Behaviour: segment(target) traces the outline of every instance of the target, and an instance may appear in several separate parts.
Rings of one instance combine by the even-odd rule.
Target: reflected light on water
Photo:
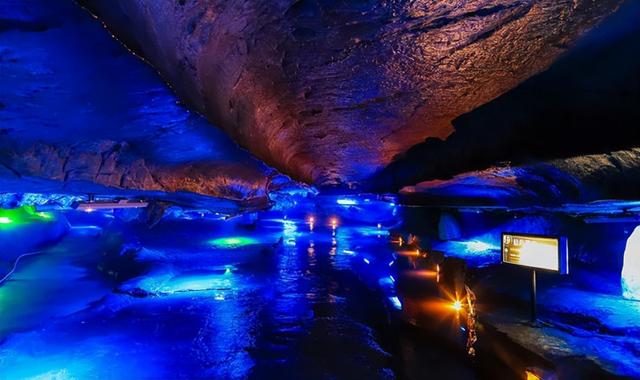
[[[234,237],[227,237],[212,239],[208,241],[208,244],[216,248],[225,249],[232,249],[246,246],[256,244],[259,242],[257,240],[249,237],[239,236]]]
[[[432,279],[437,277],[438,275],[439,274],[435,271],[427,270],[414,270],[410,271],[407,271],[403,274],[409,277],[428,279]]]
[[[402,310],[402,304],[398,297],[397,296],[393,296],[388,298],[394,308],[398,310]]]
[[[410,257],[418,257],[420,254],[419,250],[404,250],[400,251],[397,251],[396,253],[401,256]]]

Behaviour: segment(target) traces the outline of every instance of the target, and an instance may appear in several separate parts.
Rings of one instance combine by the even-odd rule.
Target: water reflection
[[[370,307],[367,294],[375,289],[377,279],[392,269],[387,264],[392,258],[388,245],[380,239],[388,233],[374,219],[362,220],[361,216],[337,203],[328,210],[307,204],[284,213],[277,211],[261,213],[257,218],[224,220],[201,218],[167,218],[151,229],[134,221],[121,220],[116,214],[100,211],[82,215],[67,213],[73,227],[67,237],[28,265],[20,265],[16,273],[0,290],[0,323],[5,340],[0,346],[0,366],[8,378],[50,377],[73,378],[142,378],[192,377],[236,378],[277,376],[287,372],[292,377],[384,378],[392,376],[387,353],[382,349],[367,318]],[[391,210],[384,203],[366,202],[373,214],[380,215]],[[363,266],[363,260],[370,260],[371,265]],[[397,296],[388,301],[399,303]],[[315,217],[309,219],[310,207]]]

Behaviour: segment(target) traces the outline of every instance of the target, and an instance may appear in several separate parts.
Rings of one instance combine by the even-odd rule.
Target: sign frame
[[[556,273],[563,275],[569,274],[568,239],[564,236],[534,234],[528,233],[502,232],[500,244],[501,250],[501,263],[513,266],[521,267],[545,272]],[[504,240],[505,235],[508,235],[517,237],[530,238],[553,239],[558,242],[558,268],[557,270],[532,266],[523,264],[519,264],[505,261]]]

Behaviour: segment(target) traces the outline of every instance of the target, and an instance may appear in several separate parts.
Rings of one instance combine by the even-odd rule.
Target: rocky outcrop
[[[61,146],[39,143],[32,145],[25,151],[11,152],[7,165],[15,176],[43,177],[64,182],[88,182],[115,188],[175,192],[182,191],[220,197],[232,200],[243,201],[259,198],[266,200],[271,178],[259,171],[235,162],[201,163],[183,163],[175,165],[161,165],[137,156],[132,148],[126,142],[99,141],[78,143],[68,146]]]
[[[72,2],[28,1],[0,0],[0,6],[6,11],[0,19],[0,158],[0,192],[66,193],[81,194],[98,192],[125,195],[122,191],[189,192],[255,205],[268,206],[268,192],[275,189],[274,181],[285,184],[288,180],[240,148],[221,131],[215,129],[203,118],[183,107],[152,69],[131,54],[120,44],[105,33],[100,23],[92,19]]]
[[[628,1],[614,14],[584,36],[576,46],[544,72],[531,78],[498,98],[454,120],[455,132],[444,141],[432,138],[414,147],[375,175],[369,182],[373,190],[396,191],[405,186],[436,178],[447,178],[463,172],[476,171],[507,161],[516,166],[562,158],[624,150],[640,146],[640,129],[636,127],[640,118],[640,25],[640,2]]]
[[[605,198],[637,199],[637,195],[640,191],[640,147],[606,154],[587,155],[528,165],[495,167],[484,170],[465,173],[446,180],[437,180],[425,181],[413,186],[404,187],[400,192],[402,202],[416,204],[459,205],[482,205],[515,207],[533,205],[542,205],[557,206],[567,203],[583,203]]]
[[[182,98],[260,158],[299,179],[322,185],[349,185],[364,180],[412,146],[430,137],[445,138],[452,132],[451,120],[487,102],[547,67],[582,33],[617,7],[621,0],[523,0],[519,1],[475,0],[446,2],[426,1],[406,1],[324,2],[312,0],[273,1],[133,0],[82,0],[83,4],[100,17],[115,34],[157,68]]]

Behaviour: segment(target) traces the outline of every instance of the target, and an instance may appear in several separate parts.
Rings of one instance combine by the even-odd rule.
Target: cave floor
[[[530,323],[530,308],[528,272],[511,268],[484,268],[477,274],[478,282],[474,288],[488,301],[481,306],[479,321],[507,335],[513,342],[554,363],[556,372],[563,378],[582,378],[599,367],[611,375],[635,377],[640,377],[640,302],[622,298],[613,284],[606,285],[610,280],[592,272],[574,268],[571,279],[567,280],[552,274],[538,273],[538,323]],[[600,287],[608,287],[613,291],[605,292],[587,290],[578,283],[595,282]]]
[[[427,339],[417,340],[414,332],[390,328],[388,317],[393,289],[380,289],[380,280],[389,278],[394,249],[389,242],[389,229],[398,223],[395,204],[373,198],[359,199],[366,207],[343,206],[334,199],[305,201],[305,205],[257,213],[246,213],[230,219],[212,214],[169,212],[153,229],[140,222],[131,211],[107,212],[52,211],[46,218],[1,230],[1,234],[28,241],[30,225],[70,226],[66,234],[42,248],[37,255],[21,258],[14,272],[0,288],[0,366],[3,378],[110,379],[194,378],[420,378],[427,372],[439,377],[467,379],[476,377],[465,357],[442,348]],[[10,261],[5,251],[3,260]]]
[[[465,314],[451,310],[451,295],[442,292],[434,271],[415,262],[415,252],[395,243],[404,213],[389,197],[297,196],[267,211],[229,215],[179,209],[169,210],[152,229],[133,211],[78,212],[69,210],[44,213],[37,222],[2,228],[2,237],[32,243],[2,254],[3,273],[10,269],[12,251],[30,251],[45,246],[39,254],[23,258],[7,281],[0,286],[0,366],[9,378],[228,378],[271,378],[289,374],[289,378],[424,378],[490,378],[499,372],[503,378],[516,377],[527,367],[543,368],[567,378],[588,374],[638,376],[640,303],[622,299],[609,278],[575,267],[570,278],[539,274],[539,325],[528,324],[528,277],[525,271],[487,263],[487,258],[500,252],[491,249],[454,252],[458,257],[481,256],[467,261],[477,302],[479,328],[476,360],[463,353],[466,335]],[[599,291],[587,290],[594,283]],[[34,233],[41,238],[29,242]]]
[[[514,209],[491,205],[483,206],[411,207],[407,210],[427,210],[404,215],[406,231],[419,235],[421,246],[426,252],[436,252],[464,260],[468,268],[467,278],[477,297],[479,329],[478,351],[512,352],[502,356],[509,369],[522,374],[527,366],[542,371],[543,377],[555,375],[561,378],[577,378],[640,377],[640,302],[623,298],[620,280],[621,258],[627,239],[638,223],[637,212],[639,202],[631,200],[606,200],[585,204],[568,204],[557,207],[525,207]],[[521,231],[555,236],[567,234],[574,249],[568,276],[538,271],[538,323],[530,323],[530,270],[501,264],[500,236],[503,231]],[[433,323],[426,310],[430,307],[425,291],[436,276],[429,276],[420,260],[411,257],[409,268],[401,275],[412,283],[401,287],[399,299],[412,312],[408,319],[412,323],[428,329]],[[434,218],[428,215],[456,215],[460,224],[453,226],[443,223],[442,216]],[[453,240],[442,240],[436,231],[457,235]]]

